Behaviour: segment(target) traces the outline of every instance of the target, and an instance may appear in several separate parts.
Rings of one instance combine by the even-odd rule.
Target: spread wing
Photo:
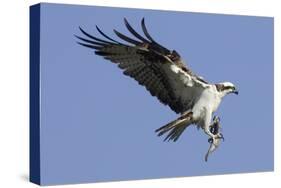
[[[84,46],[95,50],[95,54],[99,55],[112,62],[118,64],[119,68],[123,69],[124,74],[133,78],[141,85],[143,85],[152,95],[157,97],[161,103],[168,105],[171,109],[177,113],[182,113],[192,108],[196,99],[205,88],[210,86],[209,84],[201,78],[192,73],[184,63],[179,54],[174,50],[169,50],[156,42],[149,34],[145,25],[144,19],[142,19],[141,25],[145,38],[136,32],[130,25],[126,19],[124,19],[125,24],[129,32],[136,38],[131,38],[115,30],[114,31],[117,36],[126,42],[126,44],[115,40],[111,38],[104,33],[96,26],[97,31],[104,37],[104,39],[98,38],[89,34],[80,27],[80,31],[84,34],[84,37],[76,36],[80,41],[78,43]]]

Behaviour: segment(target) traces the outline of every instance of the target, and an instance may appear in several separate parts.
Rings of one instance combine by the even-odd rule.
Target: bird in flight
[[[80,27],[79,28],[84,37],[74,35],[80,40],[78,43],[83,46],[93,49],[96,55],[102,56],[103,58],[112,62],[122,69],[124,74],[136,80],[139,84],[144,86],[150,93],[153,96],[157,97],[162,104],[167,105],[176,113],[181,115],[176,119],[161,127],[155,131],[159,136],[166,134],[165,141],[177,141],[181,135],[188,126],[193,124],[200,128],[209,136],[210,148],[205,159],[207,161],[208,156],[218,145],[223,137],[218,126],[219,118],[213,115],[219,106],[224,96],[231,93],[238,94],[235,86],[230,82],[225,82],[213,84],[208,82],[201,77],[193,73],[185,63],[177,51],[168,49],[155,41],[148,32],[144,18],[141,20],[141,25],[145,38],[135,31],[124,17],[125,26],[134,38],[125,35],[115,30],[113,30],[116,35],[125,42],[120,42],[108,36],[96,25],[96,29],[103,38],[98,38],[88,33]]]

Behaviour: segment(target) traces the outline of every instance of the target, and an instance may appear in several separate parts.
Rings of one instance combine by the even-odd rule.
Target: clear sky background
[[[176,177],[246,172],[267,171],[273,170],[273,19],[264,17],[237,16],[223,15],[129,9],[43,4],[41,11],[41,163],[41,179],[43,184],[58,184],[153,178]],[[113,28],[124,33],[128,33],[123,23],[124,16],[137,31],[141,31],[140,22],[144,16],[150,34],[161,44],[168,48],[177,50],[194,72],[211,82],[232,81],[240,91],[239,96],[233,95],[226,96],[216,114],[220,116],[225,140],[217,151],[210,156],[208,163],[203,160],[209,146],[206,135],[194,127],[188,128],[177,142],[163,142],[164,137],[157,137],[154,130],[178,117],[170,108],[161,104],[134,80],[123,75],[117,66],[95,55],[92,50],[77,45],[74,34],[80,34],[78,27],[80,26],[88,32],[98,36],[95,25],[99,26],[106,33],[113,37]]]

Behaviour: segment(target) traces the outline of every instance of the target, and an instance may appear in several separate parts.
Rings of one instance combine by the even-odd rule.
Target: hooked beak
[[[234,90],[230,93],[233,93],[237,95],[238,95],[239,91],[238,93],[238,90]]]

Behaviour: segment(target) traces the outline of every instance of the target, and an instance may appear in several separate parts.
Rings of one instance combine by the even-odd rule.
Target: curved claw
[[[208,143],[212,144],[213,142],[213,138],[209,138],[208,141]]]
[[[216,135],[215,139],[218,139],[216,138],[221,139],[224,141],[225,139],[222,133],[218,133],[220,134]],[[213,139],[212,137],[208,139],[208,143],[212,144],[214,140],[214,137]]]
[[[224,142],[225,139],[222,133],[221,132],[218,138],[223,140]]]
[[[220,122],[220,117],[215,115],[213,118],[213,121],[216,122]]]

